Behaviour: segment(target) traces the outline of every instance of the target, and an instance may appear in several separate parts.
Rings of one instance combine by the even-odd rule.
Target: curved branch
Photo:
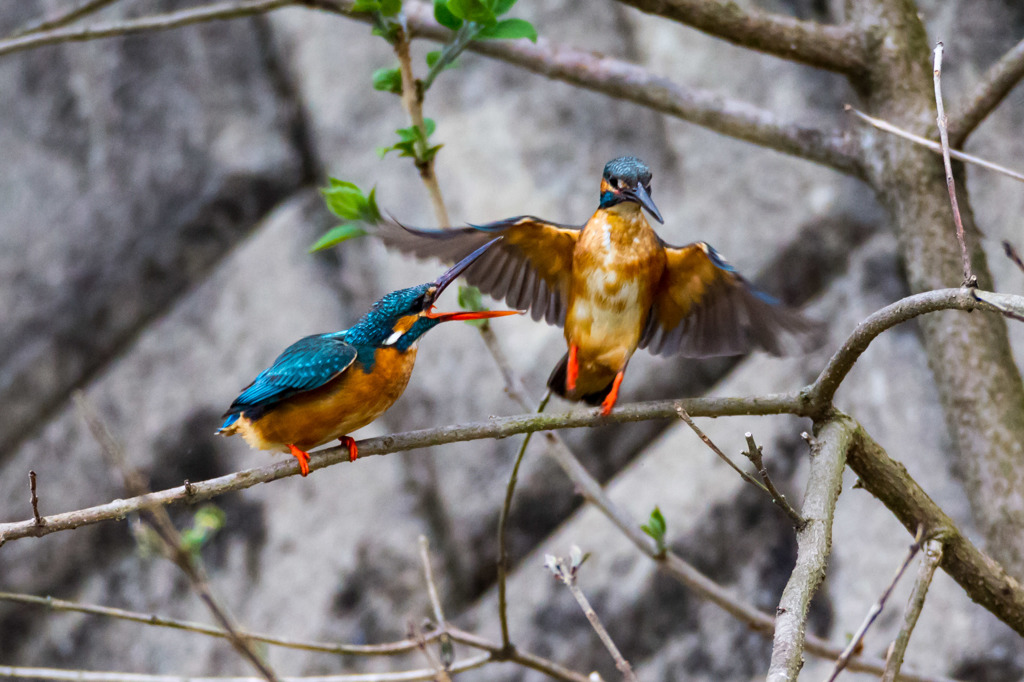
[[[825,368],[813,384],[802,392],[809,401],[808,410],[813,414],[820,414],[831,407],[835,393],[857,360],[875,338],[887,329],[926,313],[952,309],[967,310],[988,309],[989,305],[977,299],[972,289],[959,288],[929,291],[904,298],[872,314],[858,325],[843,345],[830,359]]]
[[[967,138],[977,127],[1003,100],[1006,96],[1024,77],[1024,40],[1021,40],[984,74],[980,82],[970,96],[965,99],[966,103],[955,112],[949,127],[950,146],[958,148],[962,147]]]
[[[76,28],[62,28],[31,33],[20,37],[0,41],[0,56],[49,45],[71,42],[82,42],[111,37],[171,29],[198,23],[235,18],[268,12],[283,7],[296,4],[296,0],[237,0],[143,18]]]
[[[752,9],[744,9],[731,0],[618,0],[644,12],[673,20],[740,46],[754,49],[786,59],[849,75],[858,75],[866,69],[864,50],[858,30],[850,25],[827,25]]]
[[[74,7],[54,16],[45,17],[31,22],[16,30],[7,37],[14,38],[34,33],[62,27],[74,22],[83,17],[98,11],[119,0],[87,0],[84,4]]]

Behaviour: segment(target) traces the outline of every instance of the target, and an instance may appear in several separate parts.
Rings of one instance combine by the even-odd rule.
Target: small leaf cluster
[[[373,34],[382,37],[393,43],[401,26],[395,18],[402,10],[402,0],[355,0],[351,8],[353,12],[367,13],[372,16],[374,23]]]
[[[648,535],[655,541],[658,554],[663,555],[667,549],[665,538],[667,529],[666,521],[659,507],[655,506],[651,513],[647,523],[641,526],[641,530]]]
[[[439,144],[431,146],[428,141],[436,128],[435,120],[428,118],[424,118],[424,130],[414,126],[395,130],[400,140],[391,146],[377,148],[378,155],[382,158],[392,151],[398,152],[400,157],[406,157],[413,158],[418,165],[430,163],[443,145]]]
[[[375,196],[375,187],[366,195],[355,183],[330,178],[328,187],[320,189],[328,208],[332,213],[346,222],[332,228],[326,233],[310,248],[311,253],[335,246],[347,240],[368,234],[361,224],[378,224],[382,218]]]
[[[182,548],[194,557],[198,555],[199,551],[223,528],[226,518],[224,511],[214,504],[205,504],[196,511],[193,517],[192,527],[182,532],[181,537]]]
[[[510,11],[517,0],[434,0],[434,18],[442,25],[454,31],[459,31],[466,23],[479,24],[478,28],[475,32],[474,39],[512,39],[527,38],[535,43],[537,38],[536,29],[526,20],[516,18],[500,19],[498,18]]]

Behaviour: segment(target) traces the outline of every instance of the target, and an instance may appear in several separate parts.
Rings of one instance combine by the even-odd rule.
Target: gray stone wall
[[[291,341],[305,334],[345,328],[384,292],[437,276],[439,265],[411,262],[366,240],[314,257],[306,249],[332,223],[315,190],[329,174],[377,187],[381,205],[409,224],[431,224],[430,204],[411,163],[373,153],[407,122],[396,97],[369,89],[370,73],[394,59],[364,25],[302,8],[265,16],[134,37],[52,47],[0,58],[0,502],[3,521],[29,517],[27,471],[37,470],[43,514],[104,502],[124,494],[69,400],[78,388],[97,407],[157,489],[267,463],[275,457],[211,435],[234,394]],[[860,318],[906,293],[893,237],[868,190],[843,175],[468,54],[429,93],[425,113],[438,121],[438,174],[453,220],[481,222],[527,212],[562,222],[583,222],[595,206],[600,168],[611,157],[630,152],[648,160],[668,242],[708,241],[767,287],[829,322],[829,342],[805,358],[696,361],[635,356],[622,399],[711,394],[732,395],[788,391],[807,383]],[[462,626],[495,635],[494,529],[517,440],[469,443],[368,459],[218,498],[228,523],[203,554],[217,592],[245,626],[301,639],[372,643],[397,638],[427,613],[415,538],[431,536],[450,617]],[[643,680],[746,680],[765,672],[770,643],[656,571],[594,510],[579,508],[579,498],[537,445],[528,454],[512,520],[512,631],[517,644],[580,670],[617,674],[570,596],[543,568],[544,553],[566,554],[573,543],[592,553],[581,584]],[[796,556],[793,534],[777,510],[728,470],[680,423],[632,425],[566,434],[582,460],[638,520],[660,504],[674,548],[713,578],[770,613]],[[841,79],[738,48],[609,2],[522,2],[516,9],[550,39],[628,58],[681,82],[715,89],[809,121],[853,125],[840,106],[856,99]],[[203,621],[209,616],[173,566],[138,553],[129,522],[112,522],[0,548],[0,589],[43,594]],[[927,364],[913,323],[882,336],[859,363],[837,398],[966,530],[972,526]],[[250,674],[246,665],[220,640],[0,603],[0,663],[191,675]],[[517,413],[476,331],[466,325],[445,325],[425,338],[407,394],[363,436]],[[898,523],[850,478],[838,505],[832,565],[810,621],[815,633],[843,643],[889,579],[910,540]],[[942,575],[938,577],[907,659],[918,670],[976,680],[1017,680],[1024,672],[1024,646]],[[947,107],[1024,31],[1024,14],[1010,2],[922,2],[932,37],[947,41]],[[1000,239],[1021,241],[1024,190],[1005,178],[970,169],[970,190],[1000,290],[1024,290],[1024,277],[1000,254]],[[783,490],[799,500],[806,466],[801,419],[749,417],[701,424],[728,453],[740,452],[744,430],[755,433]],[[559,331],[517,317],[494,323],[504,345],[535,395],[565,348]],[[970,141],[970,151],[1013,165],[1024,159],[1024,91],[1019,87]],[[286,676],[420,667],[422,659],[355,659],[271,649],[268,660]],[[866,651],[883,656],[910,586],[906,580],[866,642]],[[0,33],[8,32],[53,3],[17,2],[0,5]],[[465,679],[540,679],[509,665],[468,673]],[[765,6],[821,18],[831,3],[775,1]],[[170,1],[126,4],[134,14],[182,6]],[[820,679],[829,664],[808,659],[805,677]],[[1024,351],[1024,329],[1011,329],[1019,359]],[[171,512],[184,525],[192,509]]]

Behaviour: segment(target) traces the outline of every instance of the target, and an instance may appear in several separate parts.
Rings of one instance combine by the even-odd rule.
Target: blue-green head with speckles
[[[491,246],[502,238],[498,237],[482,246],[440,276],[437,280],[392,292],[379,299],[361,320],[345,333],[345,341],[371,352],[377,348],[392,347],[400,351],[406,351],[425,333],[442,322],[460,320],[484,319],[512,314],[517,311],[463,311],[448,313],[433,312],[435,301],[452,282]]]
[[[609,209],[616,205],[626,202],[636,203],[646,210],[660,223],[664,222],[659,211],[651,198],[651,171],[645,163],[636,157],[625,156],[611,160],[606,164],[603,172],[600,190],[600,209]]]

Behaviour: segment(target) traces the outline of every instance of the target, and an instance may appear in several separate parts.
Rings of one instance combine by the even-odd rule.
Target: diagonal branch
[[[231,19],[263,13],[294,4],[298,0],[232,0],[232,1],[185,9],[175,12],[136,19],[82,27],[56,29],[31,33],[20,37],[0,41],[0,56],[49,45],[71,42],[81,42],[140,33],[166,30],[209,21]]]
[[[632,6],[644,12],[670,19],[743,47],[751,48],[789,60],[849,75],[857,75],[866,69],[865,49],[857,28],[851,25],[827,25],[753,9],[741,8],[736,2],[729,0],[619,0],[624,4]]]
[[[71,8],[57,15],[42,18],[31,22],[14,31],[9,37],[14,38],[34,33],[62,27],[74,22],[83,17],[98,11],[119,0],[88,0],[82,4]]]
[[[959,111],[952,117],[952,123],[949,128],[950,145],[957,148],[962,147],[968,137],[977,127],[1003,100],[1006,96],[1024,77],[1024,40],[1021,40],[987,71]]]
[[[805,629],[811,599],[824,578],[831,548],[832,525],[836,503],[841,490],[847,455],[852,443],[855,426],[851,420],[837,417],[821,425],[812,444],[812,452],[805,497],[801,511],[805,524],[797,530],[798,553],[796,563],[781,597],[777,611],[772,656],[767,678],[768,682],[789,682],[795,680],[802,666],[806,634]]]
[[[863,487],[882,502],[910,533],[916,533],[919,524],[924,525],[924,536],[939,540],[944,545],[941,566],[964,590],[970,598],[997,616],[1018,633],[1024,635],[1024,590],[1016,579],[1008,574],[1002,566],[970,542],[947,515],[908,474],[904,466],[890,457],[862,428],[858,428],[853,446],[848,453],[848,464],[859,477]]]

